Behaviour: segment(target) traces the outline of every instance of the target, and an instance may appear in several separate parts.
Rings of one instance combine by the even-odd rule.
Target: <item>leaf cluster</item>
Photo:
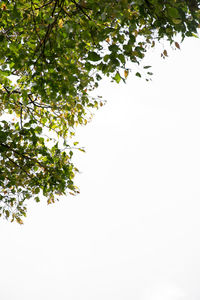
[[[102,105],[101,98],[95,99],[90,96],[90,91],[97,87],[99,82],[103,76],[108,76],[118,83],[128,77],[129,71],[126,63],[130,61],[139,66],[149,48],[154,47],[156,41],[165,38],[179,49],[179,45],[175,40],[177,32],[181,34],[182,38],[196,34],[199,26],[199,0],[188,1],[180,0],[96,0],[48,0],[22,0],[14,1],[6,0],[0,3],[0,160],[1,164],[0,175],[0,214],[22,223],[21,217],[26,215],[26,199],[33,198],[39,202],[41,195],[47,197],[48,203],[53,203],[56,196],[62,195],[70,191],[75,194],[79,191],[72,181],[77,170],[72,163],[73,147],[70,143],[70,139],[74,134],[77,125],[85,125],[90,118],[93,108],[97,108]],[[149,66],[144,66],[150,76]],[[136,76],[142,77],[140,73],[136,71]]]

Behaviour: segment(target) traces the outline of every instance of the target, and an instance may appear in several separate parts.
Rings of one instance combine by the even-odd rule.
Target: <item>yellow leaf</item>
[[[129,73],[128,70],[125,70],[124,73],[125,78],[127,78]]]
[[[5,11],[7,9],[6,4],[3,3],[1,7],[3,11],[4,10]]]
[[[174,24],[179,24],[183,21],[180,19],[175,19],[173,18],[172,20]]]
[[[58,23],[58,25],[61,29],[63,27],[63,23],[64,23],[62,19],[60,19]]]
[[[21,226],[23,223],[23,222],[20,218],[16,218],[17,224],[18,222]]]
[[[75,193],[69,192],[69,194],[75,196]]]

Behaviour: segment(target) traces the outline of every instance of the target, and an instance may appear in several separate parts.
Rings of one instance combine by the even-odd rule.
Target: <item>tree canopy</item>
[[[57,197],[69,193],[75,194],[79,192],[73,181],[75,174],[78,170],[74,165],[72,159],[74,148],[78,147],[76,142],[72,143],[72,137],[78,124],[85,125],[90,117],[92,110],[102,105],[101,97],[94,99],[91,95],[91,90],[97,87],[103,76],[108,76],[118,83],[126,80],[129,72],[126,62],[131,62],[134,70],[134,65],[140,65],[148,49],[155,46],[155,42],[165,38],[171,44],[179,48],[176,38],[178,33],[184,38],[196,34],[199,26],[200,12],[198,8],[200,0],[94,0],[41,0],[20,0],[14,1],[8,0],[0,2],[0,166],[0,214],[8,219],[22,223],[22,216],[26,216],[26,200],[32,198],[39,202],[42,195],[47,198],[48,203],[54,202]],[[150,77],[149,66],[143,67]],[[168,54],[164,49],[163,56]],[[136,76],[142,76],[137,71]]]

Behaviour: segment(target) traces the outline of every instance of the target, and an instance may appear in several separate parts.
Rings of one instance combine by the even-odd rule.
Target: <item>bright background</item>
[[[77,138],[81,145],[86,147],[86,155],[80,152],[75,158],[81,173],[76,179],[81,191],[80,196],[67,198],[53,205],[47,206],[46,203],[31,204],[23,226],[0,220],[0,299],[5,300],[103,300],[200,300],[200,123],[199,75],[200,65],[199,55],[200,51],[200,40],[193,38],[183,43],[181,50],[169,51],[170,55],[165,61],[160,58],[160,50],[151,51],[146,59],[147,63],[153,65],[153,82],[147,82],[134,76],[133,71],[126,84],[112,84],[107,81],[102,82],[99,93],[109,100],[107,104],[99,110],[91,123],[78,131]]]

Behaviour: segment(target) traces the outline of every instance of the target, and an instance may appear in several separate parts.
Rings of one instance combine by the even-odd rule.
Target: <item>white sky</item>
[[[54,205],[48,206],[44,203],[31,205],[24,226],[0,221],[1,240],[0,251],[1,256],[0,273],[0,299],[5,300],[56,300],[177,300],[200,300],[200,190],[200,103],[199,99],[200,41],[194,38],[186,41],[180,50],[170,52],[170,57],[163,61],[155,50],[147,58],[147,63],[153,65],[154,77],[150,83],[131,75],[126,85],[119,85],[103,82],[99,92],[109,100],[106,106],[97,112],[92,122],[79,131],[77,138],[87,150],[86,154],[81,153],[76,156],[77,165],[82,173],[76,178],[81,190],[80,196],[65,199]]]

